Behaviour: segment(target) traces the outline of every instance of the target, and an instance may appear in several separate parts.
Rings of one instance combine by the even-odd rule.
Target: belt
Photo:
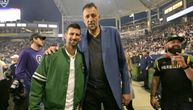
[[[89,87],[97,89],[106,88],[109,86],[105,85],[100,85],[92,84],[88,84],[88,88]]]

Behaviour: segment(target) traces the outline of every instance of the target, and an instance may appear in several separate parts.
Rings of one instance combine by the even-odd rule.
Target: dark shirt
[[[10,65],[11,74],[13,77],[14,80],[16,77],[15,73],[16,65],[16,64],[11,64],[13,65]]]
[[[88,42],[89,50],[90,67],[89,70],[90,70],[89,73],[89,85],[95,86],[99,88],[104,87],[106,87],[107,81],[105,74],[103,63],[102,56],[101,38],[101,37],[100,33],[96,38],[89,34],[89,44]]]
[[[186,75],[185,71],[182,69],[181,69],[179,65],[172,65],[171,63],[171,59],[164,56],[160,58],[156,61],[156,64],[154,76],[159,76],[160,78],[161,83],[162,87],[162,93],[161,91],[162,97],[162,101],[167,102],[182,102],[187,101],[190,99],[188,98],[193,98],[192,95],[193,95],[192,90],[192,84],[191,79],[190,81]],[[193,67],[193,62],[190,60],[191,61],[188,63],[186,63],[192,67]],[[188,57],[186,54],[184,57],[187,62]]]
[[[152,61],[150,56],[144,56],[146,57],[142,57],[140,61],[140,69],[142,70],[146,70],[146,68],[150,66],[151,61]]]

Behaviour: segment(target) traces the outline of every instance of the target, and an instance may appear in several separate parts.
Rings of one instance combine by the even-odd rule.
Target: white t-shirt
[[[66,97],[65,110],[73,110],[73,105],[74,95],[75,81],[75,56],[77,51],[76,51],[74,56],[70,55],[67,51],[66,49],[66,52],[70,58],[70,68],[68,81],[67,92]]]

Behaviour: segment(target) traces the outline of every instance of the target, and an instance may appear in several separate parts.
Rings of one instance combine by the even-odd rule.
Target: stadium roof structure
[[[162,5],[167,3],[171,1],[172,0],[54,0],[54,2],[64,18],[64,19],[69,20],[78,20],[82,19],[82,7],[87,3],[91,2],[95,3],[100,11],[102,19],[107,19],[120,17],[143,11],[150,9],[151,9],[162,6]]]

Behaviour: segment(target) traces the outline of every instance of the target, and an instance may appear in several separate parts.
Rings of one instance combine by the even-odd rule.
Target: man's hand
[[[179,53],[178,52],[176,56],[174,56],[176,61],[177,61],[178,65],[181,65],[179,66],[183,68],[187,67],[187,65],[185,61],[183,56]]]
[[[176,53],[177,55],[166,54],[168,55],[166,56],[176,61],[178,65],[182,68],[188,67],[187,66],[187,65],[184,58],[181,53],[176,52],[178,53]]]
[[[130,102],[132,98],[131,99],[131,94],[122,94],[122,102],[124,105],[128,105]]]
[[[46,55],[52,54],[56,52],[59,48],[59,46],[51,46],[43,53]]]
[[[152,96],[150,100],[150,102],[153,108],[159,108],[160,106],[160,104],[158,100],[155,96]]]

